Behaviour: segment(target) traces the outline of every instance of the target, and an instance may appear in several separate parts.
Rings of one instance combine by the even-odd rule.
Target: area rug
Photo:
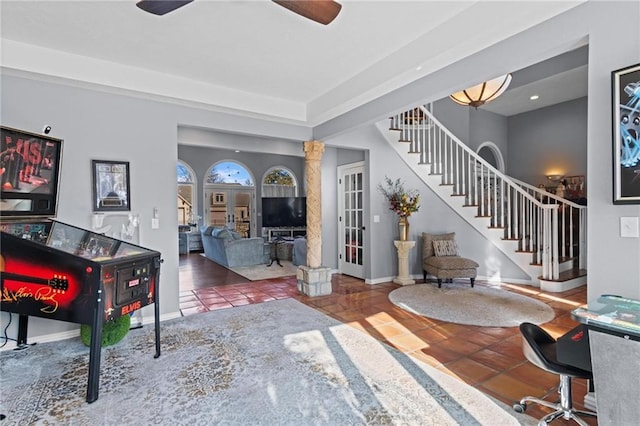
[[[554,318],[554,310],[544,303],[529,297],[496,288],[491,288],[477,285],[472,289],[468,282],[462,283],[443,283],[441,288],[432,283],[405,286],[392,291],[389,295],[390,301],[405,310],[431,318],[461,324],[494,327],[505,327],[518,326],[523,322],[530,322],[536,324],[541,324],[550,321]]]
[[[252,281],[283,277],[288,276],[295,276],[298,268],[298,266],[294,265],[289,261],[284,260],[280,262],[282,266],[280,266],[274,262],[270,267],[264,264],[260,265],[238,267],[228,268],[232,271]]]
[[[295,276],[298,268],[298,266],[292,264],[292,262],[287,260],[281,260],[280,262],[282,266],[280,266],[275,262],[270,266],[266,266],[269,264],[265,264],[237,267],[227,267],[223,265],[220,265],[249,280],[254,281],[291,276]],[[206,257],[202,252],[202,256]]]
[[[163,424],[172,425],[449,425],[506,425],[529,424],[530,417],[519,415],[468,385],[396,350],[293,299],[214,311],[163,322],[161,326],[162,355],[154,360],[153,326],[131,331],[118,345],[103,348],[99,399],[90,405],[85,402],[88,350],[78,339],[38,344],[26,350],[0,352],[0,412],[7,416],[2,425],[52,424],[97,425]]]

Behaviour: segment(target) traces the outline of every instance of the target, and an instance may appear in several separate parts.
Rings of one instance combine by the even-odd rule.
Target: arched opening
[[[255,212],[255,180],[252,173],[245,165],[233,160],[222,160],[211,166],[204,177],[204,198],[203,212],[205,216],[203,220],[205,226],[225,226],[238,232],[246,238],[256,235]]]
[[[505,165],[503,157],[499,148],[496,144],[490,141],[485,141],[477,148],[476,152],[479,156],[501,172],[501,173],[505,173]]]

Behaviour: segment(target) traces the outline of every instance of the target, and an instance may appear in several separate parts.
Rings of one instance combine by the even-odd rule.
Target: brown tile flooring
[[[521,346],[521,338],[517,327],[481,327],[456,324],[428,318],[410,313],[395,306],[388,300],[388,293],[400,286],[392,283],[369,285],[357,278],[335,274],[332,279],[333,293],[328,296],[310,298],[298,293],[295,277],[249,282],[242,277],[208,260],[196,252],[180,256],[179,266],[180,288],[180,307],[182,314],[186,315],[286,298],[293,298],[334,318],[348,324],[401,351],[425,362],[463,381],[509,405],[526,395],[536,396],[552,401],[560,399],[557,391],[558,377],[534,366],[523,357]],[[529,296],[542,301],[554,309],[557,317],[541,326],[557,338],[578,324],[570,318],[570,311],[586,302],[586,288],[582,287],[561,293],[545,293],[534,287],[503,283],[500,288]],[[582,400],[587,388],[586,380],[574,380],[573,391],[576,408],[582,409]],[[551,410],[532,404],[526,413],[538,419]],[[573,424],[565,419],[557,419],[553,424]],[[584,417],[592,425],[597,425],[597,420]],[[475,285],[495,286],[478,280]]]

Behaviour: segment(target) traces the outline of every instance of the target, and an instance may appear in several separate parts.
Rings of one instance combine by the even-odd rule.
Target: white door
[[[338,204],[339,224],[339,268],[341,273],[359,278],[364,278],[364,252],[363,233],[365,229],[363,224],[364,216],[364,161],[338,167],[338,187],[339,200]]]
[[[214,226],[226,226],[237,231],[245,238],[255,236],[255,227],[253,219],[255,208],[255,188],[235,188],[231,189],[223,185],[207,185],[205,188],[205,200],[208,200],[208,213],[207,224]]]

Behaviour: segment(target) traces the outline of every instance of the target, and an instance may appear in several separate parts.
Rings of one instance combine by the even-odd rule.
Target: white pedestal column
[[[409,275],[409,264],[408,260],[410,251],[412,250],[416,243],[415,241],[401,241],[395,240],[394,244],[397,250],[398,256],[398,275],[393,281],[394,283],[402,285],[408,285],[415,284],[415,280],[411,279]]]

